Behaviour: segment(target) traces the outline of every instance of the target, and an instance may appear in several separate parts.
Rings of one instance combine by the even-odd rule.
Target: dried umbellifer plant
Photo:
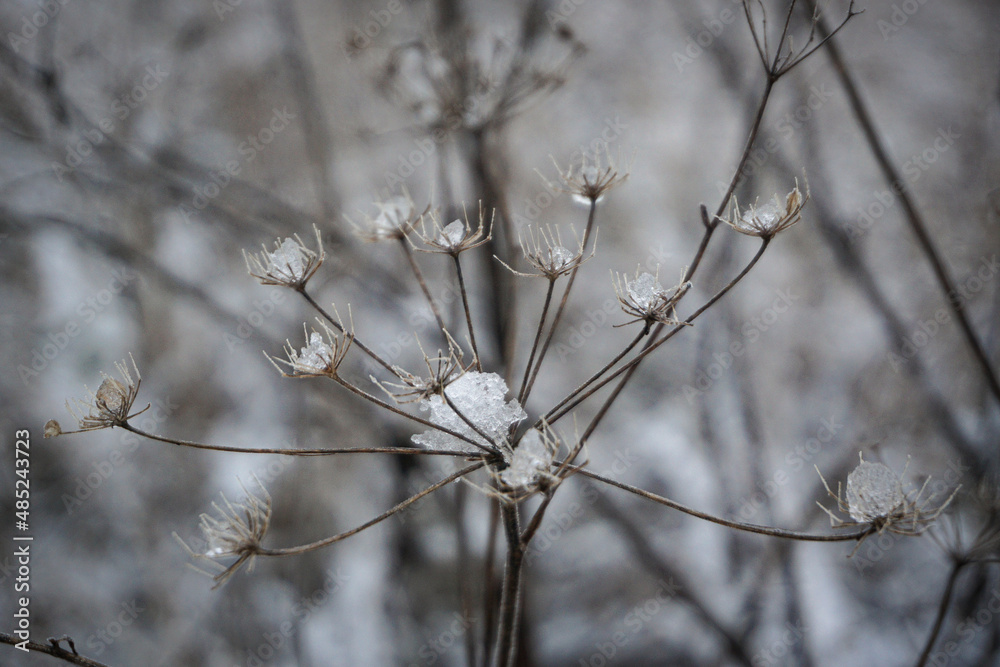
[[[564,398],[529,415],[533,385],[545,363],[553,337],[563,323],[576,275],[596,251],[598,205],[628,178],[630,165],[602,149],[558,170],[555,188],[571,194],[588,211],[583,231],[567,249],[558,230],[544,225],[521,231],[523,255],[531,271],[519,271],[512,256],[494,258],[520,277],[545,279],[547,291],[523,369],[489,368],[481,355],[476,335],[488,327],[473,317],[472,292],[466,280],[467,256],[477,252],[493,262],[493,229],[498,213],[481,202],[454,221],[430,201],[421,208],[406,191],[374,204],[377,212],[352,225],[363,242],[397,244],[434,314],[442,347],[423,354],[424,369],[403,369],[376,353],[350,319],[320,306],[309,287],[325,258],[320,231],[315,229],[315,248],[296,236],[276,241],[274,249],[245,254],[248,272],[263,285],[293,290],[317,312],[317,327],[305,330],[305,346],[287,344],[284,358],[270,358],[283,376],[313,382],[330,381],[381,410],[403,417],[414,425],[413,446],[377,446],[361,449],[261,449],[193,443],[146,432],[129,423],[139,386],[124,365],[119,365],[122,381],[106,378],[79,418],[80,431],[119,427],[156,441],[197,448],[291,456],[314,456],[364,452],[374,455],[434,456],[453,459],[455,470],[358,527],[313,542],[285,547],[268,545],[273,500],[259,480],[237,503],[224,499],[199,522],[207,543],[203,552],[183,544],[195,560],[213,566],[216,584],[222,584],[245,565],[248,572],[257,559],[293,556],[330,546],[402,512],[430,494],[460,480],[482,490],[505,537],[504,572],[497,600],[483,598],[496,625],[479,633],[493,644],[479,649],[485,664],[515,665],[525,553],[543,522],[551,500],[573,476],[582,476],[728,528],[784,539],[857,542],[884,530],[919,536],[954,499],[954,494],[933,506],[933,498],[904,490],[898,476],[881,464],[863,461],[848,478],[846,496],[830,493],[850,519],[841,519],[827,509],[839,532],[813,534],[757,525],[713,515],[590,470],[585,452],[600,424],[640,364],[743,281],[775,238],[801,221],[810,193],[795,187],[763,205],[741,208],[732,195],[757,133],[770,90],[779,79],[823,44],[811,32],[800,49],[793,49],[787,21],[771,53],[765,25],[755,22],[755,6],[746,2],[746,12],[768,84],[746,151],[714,216],[702,207],[703,238],[674,286],[664,289],[655,272],[616,277],[614,290],[625,320],[614,325],[636,329],[635,338],[577,387],[567,388]],[[383,82],[385,94],[408,105],[432,127],[448,122],[475,66],[468,61],[436,61],[441,55],[418,49],[433,83],[434,98],[413,102],[390,71]],[[761,241],[756,254],[732,279],[703,303],[685,311],[700,263],[718,228],[725,226]],[[460,121],[475,124],[502,123],[528,99],[553,84],[554,78],[526,73],[522,60],[513,59],[519,69],[490,91],[486,115]],[[413,250],[445,263],[458,279],[462,313],[458,321],[448,322],[436,306]],[[586,426],[569,438],[555,424],[612,382],[615,386]],[[363,358],[378,371],[365,378],[382,390],[380,395],[366,389],[354,374],[355,362]],[[66,435],[55,421],[48,423],[45,436]],[[519,387],[511,389],[504,377],[520,377]],[[852,4],[838,30],[855,14]]]

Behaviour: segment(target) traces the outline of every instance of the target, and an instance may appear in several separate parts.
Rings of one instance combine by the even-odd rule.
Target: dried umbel
[[[264,245],[261,253],[249,253],[244,250],[243,254],[249,274],[265,285],[277,285],[299,290],[303,289],[310,278],[314,275],[325,259],[325,252],[318,227],[314,227],[317,244],[317,251],[308,248],[297,234],[294,237],[276,241],[274,250],[270,251]]]
[[[427,209],[422,214],[418,212],[414,203],[409,194],[404,192],[402,196],[394,197],[382,202],[374,203],[380,211],[374,216],[364,215],[361,222],[357,223],[348,217],[347,220],[352,226],[357,237],[366,242],[376,242],[388,240],[403,240],[423,214],[428,214]]]
[[[538,273],[525,273],[516,270],[497,258],[510,272],[523,277],[544,277],[551,281],[568,274],[593,257],[596,249],[596,233],[594,246],[590,255],[585,257],[583,241],[577,238],[576,248],[572,250],[564,246],[558,229],[548,226],[535,229],[528,226],[527,233],[521,232],[519,238],[524,258]]]
[[[392,366],[399,382],[382,382],[371,376],[371,380],[390,396],[397,403],[410,403],[428,399],[433,396],[442,396],[446,387],[459,378],[473,366],[464,365],[464,355],[461,349],[451,336],[445,331],[448,342],[448,352],[446,353],[439,349],[436,356],[432,357],[423,353],[424,362],[427,369],[427,376],[415,375],[397,366]],[[424,348],[418,343],[422,353]]]
[[[540,174],[550,190],[557,190],[571,194],[576,201],[589,205],[598,203],[607,192],[623,183],[628,178],[630,165],[619,166],[621,159],[615,160],[611,157],[606,144],[602,144],[591,154],[581,150],[581,157],[569,165],[564,172],[554,160],[561,184],[552,184]]]
[[[867,526],[880,533],[886,530],[901,535],[912,536],[921,535],[951,502],[957,492],[958,488],[942,503],[935,507],[931,507],[936,495],[924,496],[930,477],[916,492],[904,490],[900,476],[882,463],[864,461],[863,455],[859,454],[860,464],[848,475],[846,497],[842,495],[839,482],[837,494],[833,493],[824,478],[820,476],[829,495],[836,500],[838,512],[849,515],[850,519],[842,519],[820,503],[821,508],[830,516],[832,526],[836,528]]]
[[[809,198],[808,182],[806,182],[806,191],[804,195],[800,192],[796,178],[794,189],[786,195],[783,202],[777,193],[770,201],[759,207],[756,202],[741,210],[735,198],[731,217],[723,220],[736,231],[744,234],[769,239],[800,221],[802,210]]]
[[[353,340],[353,334],[347,332],[339,334],[330,329],[323,320],[316,318],[322,332],[315,329],[310,332],[303,326],[307,344],[297,352],[290,342],[286,341],[285,351],[287,360],[267,356],[284,377],[336,377],[340,365],[344,360]],[[280,367],[279,363],[290,368],[292,372],[287,372]]]
[[[480,202],[478,218],[478,225],[474,230],[466,212],[463,220],[457,219],[443,226],[440,217],[440,212],[432,211],[420,216],[420,230],[415,232],[426,247],[415,247],[417,251],[445,254],[456,257],[462,252],[476,248],[486,243],[492,239],[493,218],[496,213],[491,214],[488,231],[486,227],[486,215]]]
[[[624,326],[639,321],[645,321],[647,326],[657,322],[668,324],[681,324],[676,315],[676,305],[691,287],[691,283],[683,280],[686,272],[682,272],[681,279],[676,286],[666,289],[661,286],[656,276],[647,272],[640,273],[637,271],[634,279],[630,280],[625,276],[615,274],[614,284],[617,298],[623,311],[635,319],[615,326]]]
[[[174,536],[192,558],[216,570],[214,574],[196,567],[195,569],[211,576],[217,582],[213,588],[220,586],[246,563],[248,572],[252,571],[254,558],[261,550],[261,543],[270,525],[272,509],[272,499],[260,481],[254,476],[260,494],[254,495],[240,482],[244,495],[243,502],[233,504],[221,493],[222,504],[211,503],[218,516],[204,513],[200,515],[200,527],[206,543],[204,552],[195,552],[174,532]],[[226,567],[217,561],[234,557],[235,561]]]
[[[44,437],[53,437],[67,433],[73,433],[122,426],[130,419],[145,411],[149,406],[138,412],[130,414],[141,382],[141,377],[134,361],[130,354],[130,358],[136,378],[133,378],[125,361],[115,364],[121,380],[116,379],[102,373],[103,381],[95,393],[84,387],[90,395],[90,401],[75,400],[76,408],[67,401],[67,408],[78,422],[79,431],[63,431],[59,423],[53,419],[45,424]]]

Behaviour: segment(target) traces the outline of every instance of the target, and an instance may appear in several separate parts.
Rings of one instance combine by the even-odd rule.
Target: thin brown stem
[[[312,298],[303,288],[298,291],[314,309],[338,331],[343,334],[350,335],[352,343],[360,349],[372,359],[395,376],[397,374],[391,365],[358,339],[352,332],[348,334],[341,323],[335,319]]]
[[[805,541],[830,542],[860,540],[877,531],[877,527],[869,526],[853,532],[829,535],[820,535],[787,530],[730,520],[715,516],[686,506],[680,503],[622,482],[617,481],[585,469],[579,469],[579,473],[590,478],[632,493],[639,496],[704,520],[741,531],[781,538]]]
[[[628,373],[615,390],[596,417],[583,440],[587,438],[610,407],[611,403],[617,396],[643,359],[665,343],[677,333],[688,326],[701,314],[713,305],[746,276],[753,267],[757,263],[771,240],[764,238],[757,252],[744,269],[730,282],[683,322],[672,329],[664,336],[648,345],[629,362],[598,382],[585,393],[574,400],[548,420],[550,424],[554,423],[585,400],[622,374]]]
[[[402,235],[399,240],[412,271],[431,309],[440,330],[446,341],[447,339],[447,329],[437,304],[430,292],[423,275],[415,259],[409,243]]]
[[[483,467],[486,463],[481,461],[464,468],[410,497],[383,513],[369,521],[357,527],[330,537],[307,544],[294,547],[275,549],[260,549],[255,555],[268,556],[284,556],[297,555],[325,547],[356,534],[383,521],[437,490]]]
[[[448,434],[472,445],[489,454],[496,454],[494,450],[456,431],[434,423],[428,420],[406,412],[368,393],[337,376],[332,379],[356,395],[378,406],[412,421]],[[456,409],[456,414],[460,414]]]
[[[561,319],[569,298],[580,265],[578,262],[569,275],[566,287],[549,329],[547,336],[539,354],[530,379],[523,392],[522,404],[527,400]],[[588,217],[582,245],[585,250],[591,234],[596,215],[597,200],[593,198],[590,202]]]
[[[553,294],[555,285],[555,279],[549,279],[548,285],[536,332],[525,369],[520,389],[518,395],[518,400],[521,405],[524,405],[525,395],[529,378],[542,334]]]
[[[953,281],[918,209],[909,190],[907,182],[890,158],[886,147],[876,127],[871,113],[861,96],[858,86],[849,72],[835,40],[827,38],[827,49],[836,72],[847,95],[852,112],[861,128],[871,151],[884,176],[897,194],[905,212],[905,218],[929,264],[952,312],[958,321],[960,328],[995,399],[1000,402],[1000,381],[963,308],[963,300]],[[820,27],[823,34],[828,33],[821,19]]]
[[[220,445],[214,445],[172,438],[148,433],[126,422],[118,425],[123,429],[148,439],[174,445],[204,450],[237,453],[264,454],[292,456],[318,456],[342,454],[370,454],[381,453],[411,455],[431,455],[465,457],[476,457],[481,455],[476,452],[466,452],[450,450],[397,447],[341,448],[288,449],[270,448],[250,448]]]
[[[516,504],[501,503],[500,507],[508,546],[507,559],[501,596],[500,615],[495,656],[495,664],[499,667],[514,667],[517,645],[516,637],[520,608],[520,586],[524,552],[520,534],[518,507]]]
[[[490,658],[493,644],[495,617],[497,607],[495,603],[497,590],[494,566],[496,559],[498,539],[497,539],[500,516],[498,500],[493,500],[490,504],[490,517],[486,551],[484,559],[484,590],[483,603],[484,611],[483,620],[482,667],[489,667]]]
[[[953,566],[940,601],[933,626],[915,667],[924,667],[936,642],[949,608],[957,579],[961,571],[970,561],[956,560]]]
[[[467,291],[465,283],[459,255],[455,254],[453,257],[455,264],[466,321],[468,331],[473,352],[475,357],[477,370],[482,372],[482,365],[480,356],[476,341]]]
[[[24,645],[28,650],[47,654],[69,663],[86,667],[109,667],[104,664],[76,653],[74,648],[72,652],[61,649],[59,642],[68,641],[68,637],[60,639],[50,638],[48,645],[28,640]],[[21,640],[7,633],[0,632],[0,643],[8,644],[12,646],[22,645]]]

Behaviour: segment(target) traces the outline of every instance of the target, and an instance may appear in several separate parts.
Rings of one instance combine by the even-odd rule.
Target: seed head
[[[491,215],[489,229],[485,231],[485,213],[480,202],[478,221],[478,227],[474,230],[470,222],[466,211],[464,220],[457,219],[446,225],[442,224],[439,211],[430,211],[426,214],[420,216],[420,230],[417,235],[426,247],[415,247],[418,251],[434,253],[446,254],[456,257],[462,252],[481,246],[492,239],[492,230],[495,212]]]
[[[352,325],[350,332],[335,333],[322,319],[316,318],[321,331],[313,329],[310,333],[303,324],[303,328],[307,344],[297,352],[290,342],[286,341],[285,351],[288,360],[268,357],[284,377],[336,377],[340,365],[344,360],[354,338]],[[292,372],[286,372],[277,364],[279,363],[290,368]]]
[[[262,244],[262,252],[254,253],[243,252],[249,274],[258,279],[261,284],[284,286],[301,291],[326,258],[319,229],[314,224],[317,246],[316,251],[307,248],[298,235],[275,242],[275,250],[269,251]]]
[[[558,190],[572,195],[575,201],[588,205],[601,201],[607,192],[623,183],[628,177],[632,162],[619,168],[622,159],[615,160],[611,157],[606,144],[591,153],[581,149],[579,158],[571,162],[564,172],[553,159],[561,184],[552,184],[539,171],[539,174],[551,190]]]
[[[784,203],[776,193],[772,200],[758,207],[756,202],[741,211],[735,197],[731,217],[723,220],[736,231],[744,234],[769,239],[800,221],[802,210],[809,198],[808,182],[806,182],[806,194],[801,193],[796,179],[794,189],[785,196]]]
[[[200,527],[206,542],[205,551],[200,553],[193,550],[174,532],[175,537],[190,556],[216,570],[215,574],[194,568],[214,578],[216,588],[223,584],[246,563],[248,572],[252,571],[254,558],[261,550],[261,543],[269,527],[272,513],[272,499],[260,481],[255,477],[260,494],[254,495],[240,482],[245,497],[241,503],[233,504],[221,493],[222,504],[211,503],[218,516],[214,517],[206,513],[200,515]],[[236,557],[232,564],[224,566],[218,560]]]
[[[130,414],[141,382],[141,378],[133,358],[129,355],[137,378],[133,379],[125,361],[114,363],[121,380],[116,379],[102,373],[103,380],[96,393],[84,388],[90,395],[90,401],[74,400],[75,407],[67,402],[67,408],[78,422],[79,431],[63,431],[57,421],[51,420],[45,425],[45,437],[52,437],[67,433],[95,430],[123,425],[130,419],[145,411],[148,407],[137,413]]]
[[[630,281],[626,276],[615,274],[613,282],[618,300],[623,311],[635,319],[615,326],[624,326],[643,320],[648,326],[656,322],[672,325],[681,324],[676,315],[676,305],[691,287],[691,283],[683,281],[686,271],[681,273],[681,280],[676,286],[666,289],[661,286],[656,275],[647,272],[639,273],[638,268],[635,278]]]

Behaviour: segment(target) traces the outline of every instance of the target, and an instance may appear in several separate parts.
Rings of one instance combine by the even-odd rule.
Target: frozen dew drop
[[[466,227],[460,220],[456,220],[444,227],[444,228],[438,236],[437,241],[442,246],[453,248],[459,245],[465,239],[466,233]]]
[[[549,268],[552,270],[559,270],[565,268],[572,261],[575,256],[571,251],[561,246],[556,246],[549,249]]]

